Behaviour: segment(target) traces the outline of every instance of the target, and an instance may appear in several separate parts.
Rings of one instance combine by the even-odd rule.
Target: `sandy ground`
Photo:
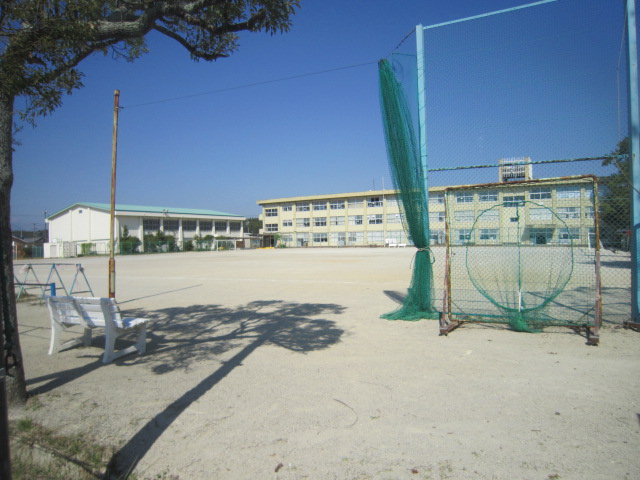
[[[396,308],[409,283],[414,249],[294,249],[176,254],[117,257],[117,299],[126,313],[153,318],[146,355],[125,357],[105,367],[100,362],[102,336],[95,336],[92,347],[71,349],[48,357],[49,318],[44,305],[19,303],[19,319],[29,390],[37,395],[29,409],[11,411],[12,417],[27,416],[67,433],[79,430],[93,432],[98,440],[119,446],[121,460],[134,466],[139,478],[222,479],[640,479],[640,334],[610,324],[603,330],[599,347],[586,346],[584,337],[568,329],[553,329],[537,334],[516,333],[500,326],[467,325],[439,338],[437,321],[402,322],[382,320],[379,316]],[[82,262],[96,296],[106,296],[107,258],[82,258]]]

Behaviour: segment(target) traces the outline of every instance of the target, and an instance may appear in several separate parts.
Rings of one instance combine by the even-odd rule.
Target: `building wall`
[[[429,196],[430,230],[431,244],[445,244],[445,191],[449,205],[452,243],[466,243],[473,226],[474,243],[506,243],[518,241],[524,243],[567,243],[572,240],[577,245],[591,244],[593,236],[593,201],[590,195],[590,183],[554,180],[549,183],[514,185],[505,184],[480,189],[475,187],[447,190],[443,187],[431,188]],[[277,236],[280,242],[287,246],[380,246],[390,243],[409,243],[403,228],[400,209],[395,190],[386,190],[334,195],[298,197],[259,201],[262,208],[263,234]],[[506,238],[511,231],[520,232],[520,239]],[[566,227],[570,229],[571,240],[567,238]],[[513,203],[522,198],[523,203]],[[509,228],[519,225],[519,229]]]
[[[278,234],[281,242],[288,246],[353,246],[382,245],[391,240],[397,243],[408,243],[401,223],[399,206],[396,200],[395,192],[391,190],[374,191],[339,195],[301,197],[257,202],[264,208],[260,217],[263,222],[262,234],[269,235]]]
[[[106,212],[99,210],[89,209],[90,228],[88,240],[89,242],[102,241],[108,241],[110,236],[110,212]]]
[[[192,240],[197,234],[201,236],[210,235],[238,238],[244,237],[243,225],[244,217],[238,217],[194,215],[177,215],[173,214],[161,215],[151,213],[127,212],[116,212],[115,233],[117,241],[126,225],[130,234],[143,241],[145,233],[154,233],[159,229],[175,235],[177,242]],[[109,254],[110,220],[110,212],[85,206],[77,205],[49,220],[49,244],[45,244],[45,257],[54,257],[73,256],[83,253],[82,244],[91,243],[91,252],[101,254]],[[144,228],[151,223],[159,228]],[[165,221],[167,227],[171,227],[169,232],[165,228]]]

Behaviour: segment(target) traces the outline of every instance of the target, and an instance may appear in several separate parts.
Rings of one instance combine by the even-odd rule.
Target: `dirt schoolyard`
[[[438,336],[438,321],[401,322],[380,319],[380,315],[396,309],[409,284],[414,249],[289,249],[187,253],[117,257],[117,299],[125,314],[151,318],[146,355],[128,355],[108,365],[101,365],[103,337],[96,333],[91,347],[70,349],[49,357],[50,322],[45,305],[20,301],[18,315],[29,390],[35,395],[28,408],[10,411],[12,418],[29,417],[62,433],[90,432],[98,441],[116,446],[121,470],[133,467],[137,478],[226,479],[623,479],[640,479],[640,334],[605,321],[599,347],[585,346],[585,338],[569,329],[555,328],[536,334],[517,333],[499,325],[465,325],[445,337]],[[96,296],[107,296],[107,258],[79,258]]]

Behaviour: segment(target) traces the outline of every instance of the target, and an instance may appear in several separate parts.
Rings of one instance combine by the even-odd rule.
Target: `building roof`
[[[151,213],[161,215],[165,214],[182,215],[197,215],[217,217],[236,217],[240,219],[246,218],[244,216],[211,210],[170,207],[144,206],[117,204],[115,206],[116,214],[125,212],[145,214]],[[46,218],[50,219],[59,215],[75,207],[80,206],[106,211],[110,211],[111,205],[106,203],[80,202],[69,206],[56,213]]]
[[[274,199],[260,200],[256,202],[259,205],[274,203],[320,200],[346,198],[372,196],[377,196],[397,194],[397,190],[369,190],[371,191],[334,194],[315,195],[292,197]]]

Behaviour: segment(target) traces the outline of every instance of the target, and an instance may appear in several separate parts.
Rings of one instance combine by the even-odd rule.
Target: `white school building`
[[[191,240],[197,235],[202,237],[207,235],[241,240],[244,236],[243,226],[246,218],[242,216],[210,210],[181,208],[125,205],[115,205],[115,243],[120,239],[126,225],[129,234],[143,240],[145,234],[154,234],[159,231],[173,235],[178,243]],[[82,244],[92,244],[92,251],[105,254],[109,253],[110,220],[110,204],[82,202],[74,204],[46,218],[49,236],[48,241],[44,246],[44,258],[74,257],[80,254]],[[143,243],[141,251],[145,250]]]

